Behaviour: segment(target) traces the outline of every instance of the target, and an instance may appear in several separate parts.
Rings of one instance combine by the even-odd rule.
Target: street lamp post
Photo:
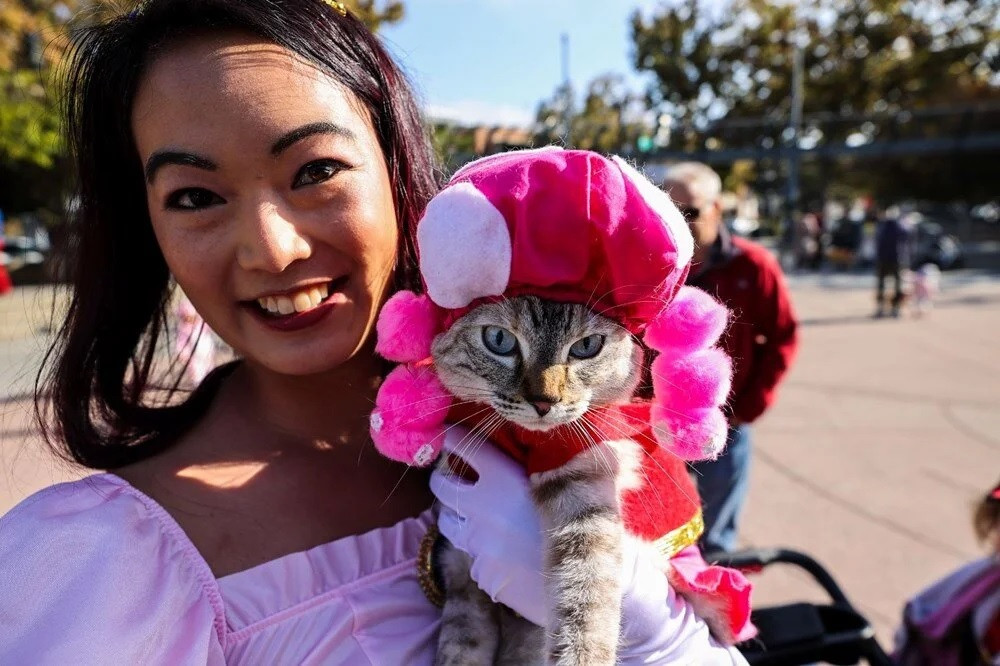
[[[789,116],[789,123],[784,133],[787,172],[785,214],[785,223],[786,256],[793,257],[798,240],[798,227],[796,221],[800,213],[799,207],[801,194],[800,182],[801,162],[801,153],[799,147],[803,109],[803,98],[804,54],[803,49],[804,35],[796,22],[796,28],[792,36],[792,69],[791,106]]]

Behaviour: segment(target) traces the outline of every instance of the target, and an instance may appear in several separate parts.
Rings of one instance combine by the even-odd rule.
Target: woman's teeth
[[[312,287],[293,294],[261,298],[257,299],[259,306],[270,314],[279,315],[287,315],[296,312],[302,312],[315,307],[328,297],[328,285],[324,284],[317,287]]]

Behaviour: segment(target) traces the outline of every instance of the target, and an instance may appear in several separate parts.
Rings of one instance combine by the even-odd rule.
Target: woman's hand
[[[463,428],[452,426],[445,435],[442,456],[456,456],[479,477],[474,482],[443,470],[441,465],[433,472],[430,483],[432,491],[441,503],[438,521],[439,530],[455,545],[473,558],[471,576],[494,601],[502,603],[537,625],[545,626],[546,606],[543,579],[542,535],[538,514],[530,495],[525,470],[511,458],[487,442]]]
[[[441,503],[438,525],[442,533],[457,547],[469,554],[473,561],[471,575],[481,589],[494,600],[511,608],[535,624],[546,626],[547,612],[543,566],[543,541],[539,518],[531,498],[528,479],[523,468],[486,441],[454,425],[445,435],[444,456],[457,456],[478,478],[469,481],[440,467],[431,476],[431,489]],[[669,586],[666,575],[633,539],[627,539],[623,555],[623,606],[622,639],[619,649],[619,664],[655,663],[742,664],[746,661],[734,648],[722,648],[711,638],[707,626]]]

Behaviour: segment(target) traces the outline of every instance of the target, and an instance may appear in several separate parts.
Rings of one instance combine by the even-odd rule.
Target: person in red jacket
[[[728,403],[730,427],[726,450],[718,460],[694,464],[706,525],[701,547],[706,551],[729,551],[735,547],[740,517],[747,495],[751,455],[751,424],[762,415],[775,400],[777,388],[795,357],[798,340],[798,324],[784,278],[777,260],[759,244],[731,235],[722,223],[721,179],[709,166],[700,163],[686,162],[672,166],[667,172],[663,186],[688,221],[695,239],[695,253],[687,283],[709,292],[732,311],[730,326],[722,341],[734,364],[733,384]]]

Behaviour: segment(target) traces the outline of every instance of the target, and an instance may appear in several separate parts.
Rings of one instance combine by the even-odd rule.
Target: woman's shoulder
[[[0,519],[0,610],[6,622],[4,635],[0,639],[0,663],[16,663],[44,643],[65,658],[81,654],[125,654],[146,664],[149,632],[158,632],[187,654],[189,642],[202,653],[217,649],[225,630],[222,600],[212,573],[162,509],[118,477],[102,474],[50,487],[30,496]],[[51,636],[58,634],[64,637],[57,647],[51,646]]]
[[[172,537],[169,523],[163,520],[161,509],[122,479],[110,474],[97,474],[75,481],[57,484],[43,489],[25,499],[0,518],[0,545],[18,536],[29,537],[32,543],[43,543],[72,536],[79,545],[92,541],[103,541],[114,534],[116,542],[127,541],[131,543],[168,540]]]
[[[119,477],[111,474],[97,474],[79,480],[50,486],[28,497],[0,518],[0,579],[10,568],[10,562],[48,553],[57,560],[60,569],[93,564],[106,569],[129,566],[153,571],[160,566],[182,566],[197,580],[214,579],[208,567],[177,524],[160,505]]]

